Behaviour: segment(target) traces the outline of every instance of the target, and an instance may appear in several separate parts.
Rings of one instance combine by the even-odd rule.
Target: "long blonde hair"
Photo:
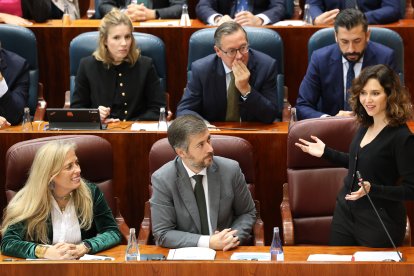
[[[125,25],[129,27],[131,34],[131,43],[128,54],[125,60],[132,65],[134,65],[140,56],[140,52],[136,45],[135,39],[132,33],[133,31],[133,26],[131,21],[129,17],[117,9],[113,9],[108,13],[107,13],[101,21],[101,24],[99,30],[99,44],[97,48],[93,53],[93,56],[98,60],[103,62],[108,68],[114,61],[105,44],[108,38],[109,29],[114,26]]]
[[[1,231],[3,236],[8,228],[13,225],[23,223],[26,230],[26,240],[45,244],[49,243],[47,220],[51,217],[52,201],[51,203],[52,193],[50,186],[54,178],[59,174],[63,167],[66,156],[68,152],[76,149],[75,144],[67,141],[56,140],[43,145],[37,152],[34,159],[27,182],[23,188],[14,196],[5,209]],[[79,218],[81,229],[88,229],[91,227],[93,218],[93,205],[91,193],[83,179],[79,187],[71,193],[77,214]]]

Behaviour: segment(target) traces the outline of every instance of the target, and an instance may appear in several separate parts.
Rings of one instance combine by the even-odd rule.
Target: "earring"
[[[51,181],[50,181],[48,185],[49,189],[53,191],[55,188],[55,184],[53,180]]]

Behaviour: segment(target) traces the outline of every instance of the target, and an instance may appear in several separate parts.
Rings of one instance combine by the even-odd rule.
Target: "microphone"
[[[360,181],[364,191],[368,199],[378,218],[383,228],[386,233],[388,238],[397,254],[400,260],[399,261],[399,262],[403,262],[404,261],[400,253],[395,245],[395,244],[386,227],[377,210],[371,199],[371,198],[365,187],[364,181],[359,171],[356,171],[356,175],[359,181]]]

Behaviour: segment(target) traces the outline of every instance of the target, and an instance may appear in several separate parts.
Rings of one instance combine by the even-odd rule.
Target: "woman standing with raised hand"
[[[392,69],[384,65],[375,65],[364,69],[358,78],[354,80],[351,88],[350,104],[360,126],[350,146],[349,153],[338,152],[328,147],[315,136],[311,136],[313,141],[299,139],[300,143],[295,143],[303,151],[317,157],[322,157],[348,168],[348,173],[344,180],[344,185],[338,195],[332,223],[330,245],[384,247],[392,246],[365,194],[362,184],[364,185],[379,213],[394,242],[397,246],[402,244],[404,238],[406,223],[406,211],[403,200],[414,200],[414,167],[412,163],[414,156],[414,137],[406,123],[411,118],[412,108],[408,92],[401,86],[399,78]],[[356,171],[361,173],[364,179],[363,183],[357,178]]]

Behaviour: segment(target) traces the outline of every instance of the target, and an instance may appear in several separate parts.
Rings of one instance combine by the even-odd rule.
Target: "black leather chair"
[[[30,108],[31,115],[34,116],[34,120],[43,120],[46,107],[46,102],[43,98],[43,85],[39,81],[39,72],[37,48],[37,41],[33,32],[29,29],[24,27],[5,24],[0,24],[0,39],[2,47],[7,50],[11,51],[26,59],[29,65],[29,79],[30,81],[28,107]]]

